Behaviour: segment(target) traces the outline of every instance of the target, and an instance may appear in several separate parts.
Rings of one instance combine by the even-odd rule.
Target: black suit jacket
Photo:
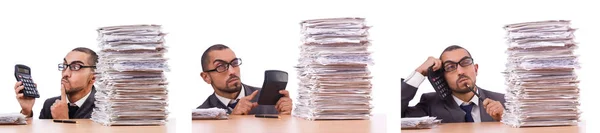
[[[72,119],[87,119],[91,118],[91,115],[95,106],[95,94],[96,92],[95,87],[92,87],[90,94],[82,105],[76,112],[73,118],[69,118]],[[58,96],[57,97],[53,97],[46,100],[40,113],[39,119],[53,119],[52,116],[50,108],[57,99],[62,99],[60,98],[62,97]]]
[[[211,108],[215,107],[227,110],[227,114],[231,114],[232,110],[228,110],[230,109],[218,99],[215,93],[214,93],[208,97],[203,104],[196,108],[200,109]],[[249,114],[278,114],[278,111],[276,110],[274,105],[260,105],[250,111]],[[245,92],[244,96],[247,96],[251,94],[256,90],[259,91],[257,95],[250,101],[253,102],[257,102],[259,97],[260,97],[260,88],[250,86],[243,84],[242,85],[243,87]]]
[[[412,107],[408,106],[409,102],[413,99],[416,94],[418,88],[412,86],[408,84],[402,78],[401,85],[401,117],[411,117],[434,116],[438,118],[438,119],[442,119],[442,123],[465,122],[465,113],[456,103],[452,96],[447,96],[444,100],[435,92],[426,93],[422,94],[420,101],[416,106]],[[477,87],[479,95],[483,98],[489,98],[501,102],[504,107],[505,101],[504,94],[494,92],[490,91]],[[494,121],[492,117],[487,113],[483,106],[479,106],[481,122],[485,122]],[[483,105],[481,100],[478,105]]]

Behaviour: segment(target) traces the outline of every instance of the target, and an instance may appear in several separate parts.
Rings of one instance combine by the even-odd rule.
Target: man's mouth
[[[237,78],[233,78],[229,80],[226,82],[229,83],[236,81],[239,81],[239,79]]]

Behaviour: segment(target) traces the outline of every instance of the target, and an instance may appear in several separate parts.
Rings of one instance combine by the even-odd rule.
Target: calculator
[[[432,66],[428,68],[428,73],[427,77],[432,86],[438,95],[443,99],[444,99],[448,96],[451,95],[451,91],[448,85],[446,80],[445,80],[443,68],[438,69],[440,70],[434,71],[433,68],[433,64]]]
[[[269,70],[265,71],[265,76],[262,88],[261,88],[259,97],[257,101],[259,105],[276,105],[277,101],[284,96],[278,92],[281,90],[285,90],[288,80],[288,73],[284,71],[276,70]]]
[[[24,95],[24,96],[36,98],[39,98],[39,95],[35,85],[32,79],[31,74],[31,70],[28,66],[20,64],[16,64],[18,65],[15,65],[15,77],[17,81],[21,81],[22,82],[22,86],[25,88],[18,92],[21,93],[25,94]]]

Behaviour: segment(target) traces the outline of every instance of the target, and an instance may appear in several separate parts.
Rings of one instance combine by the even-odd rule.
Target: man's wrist
[[[23,110],[22,108],[21,113],[21,114],[25,115],[27,117],[32,117],[33,115],[32,111],[33,112],[32,110]]]
[[[409,85],[414,87],[417,88],[419,87],[421,83],[425,80],[425,76],[419,72],[418,71],[414,71],[403,81],[405,82]]]

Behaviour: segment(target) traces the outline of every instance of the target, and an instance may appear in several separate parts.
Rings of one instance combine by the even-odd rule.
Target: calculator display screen
[[[21,73],[30,74],[28,69],[18,68],[18,72]]]

